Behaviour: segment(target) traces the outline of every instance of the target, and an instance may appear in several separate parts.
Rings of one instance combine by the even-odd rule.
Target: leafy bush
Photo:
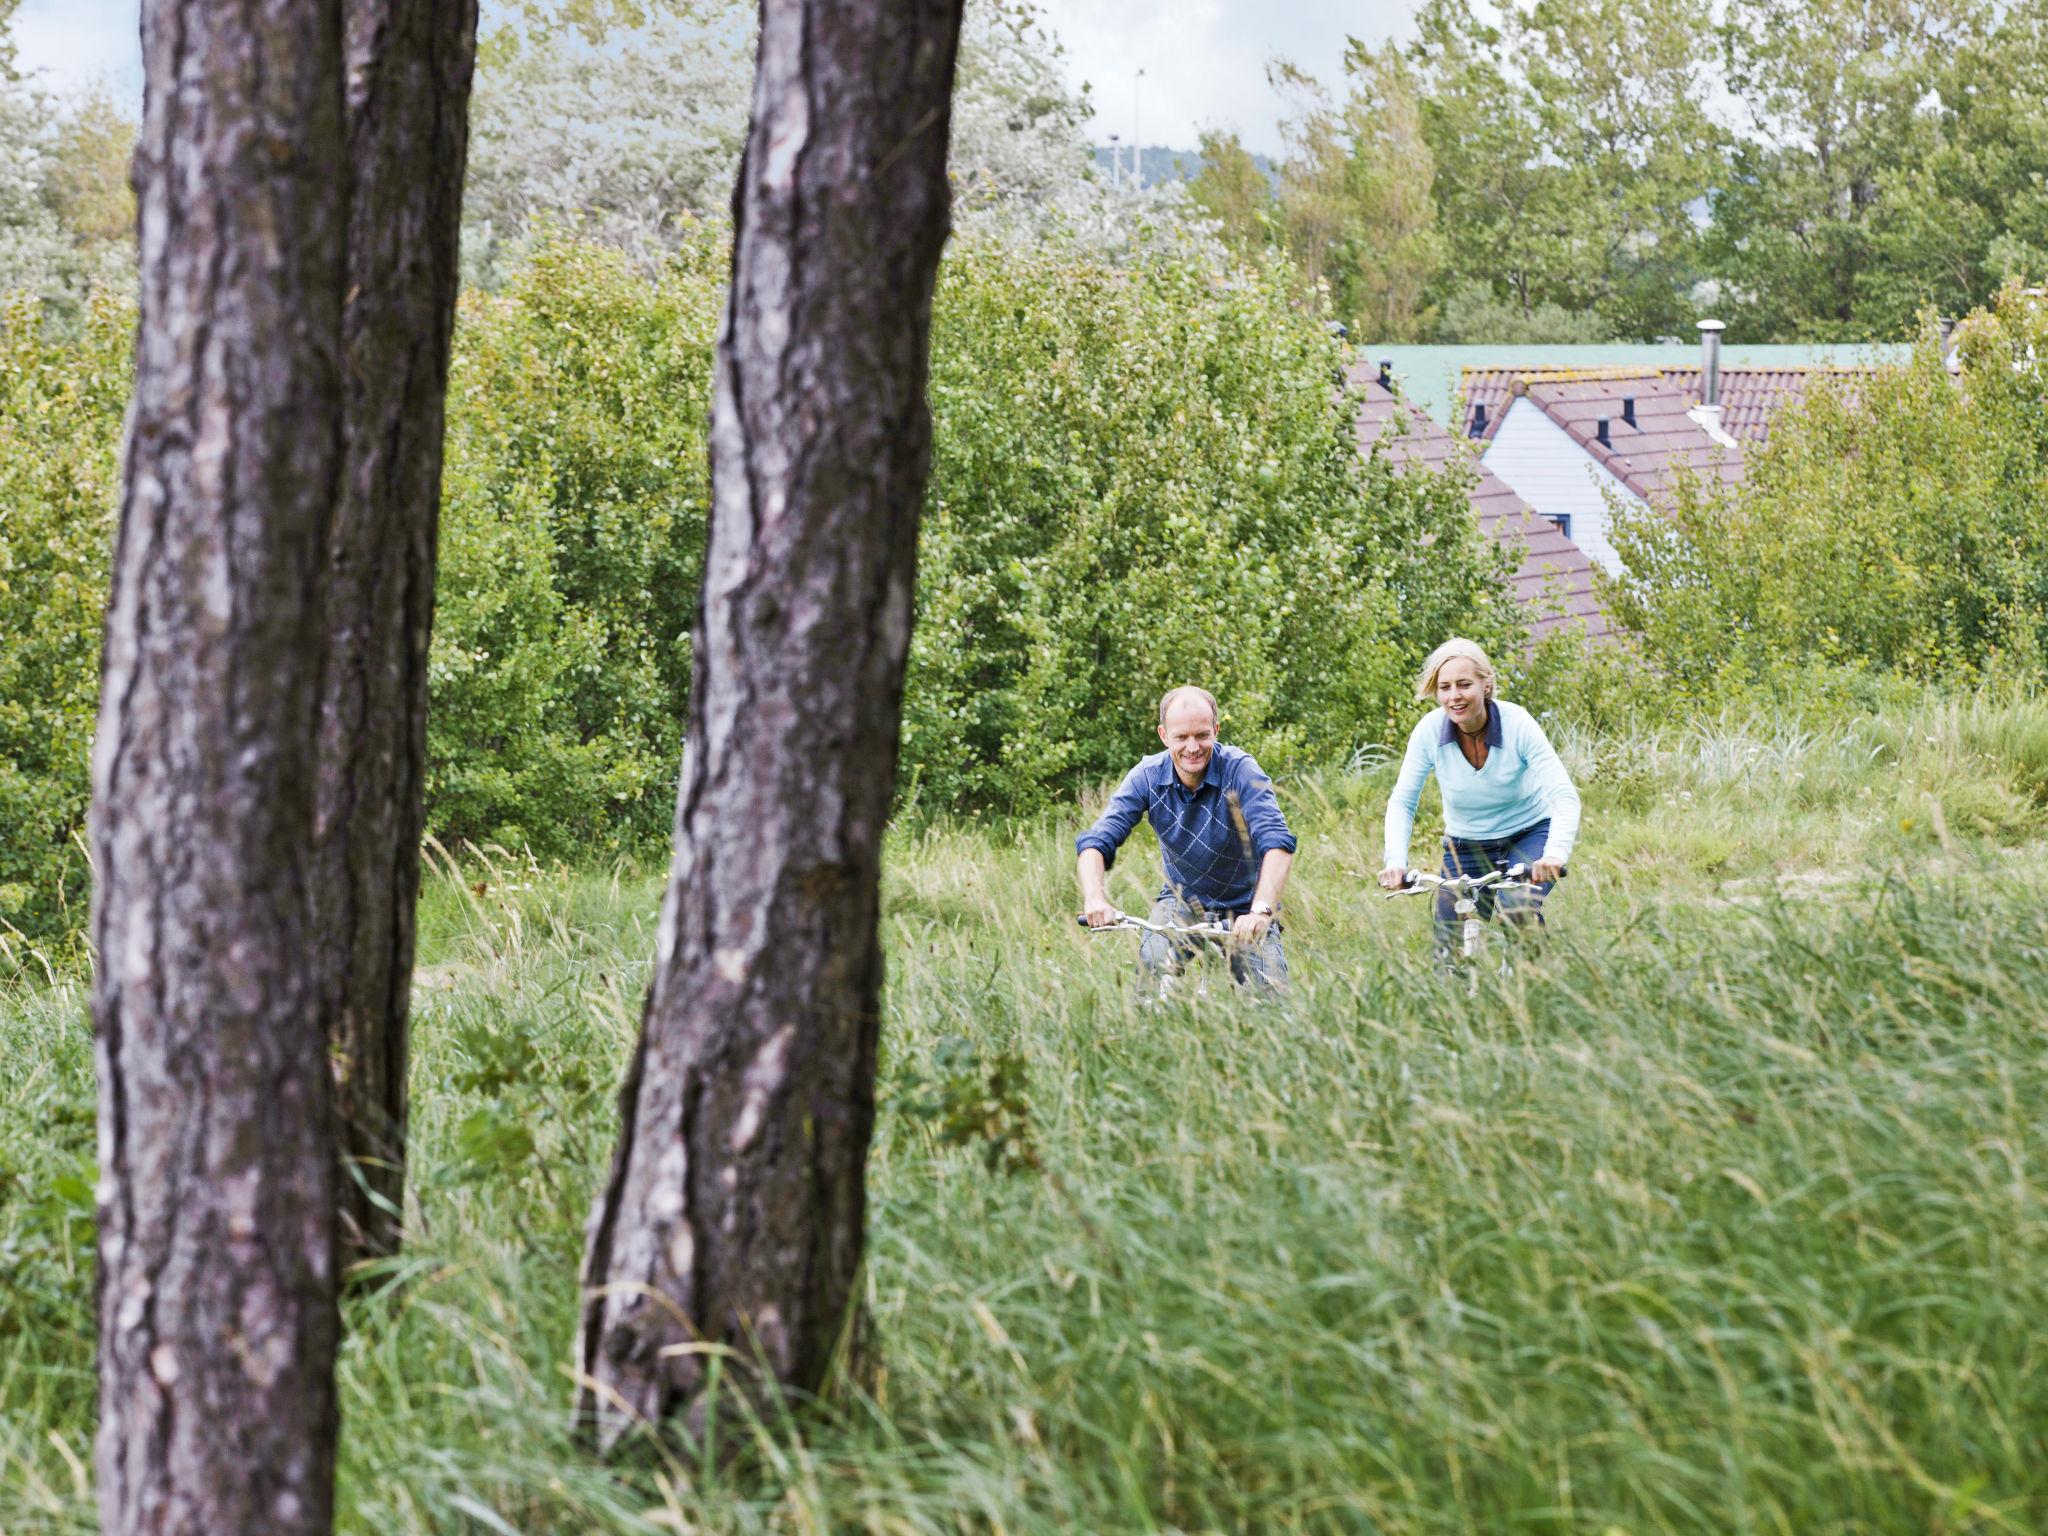
[[[936,301],[932,387],[936,443],[905,724],[904,785],[925,806],[1017,811],[1121,772],[1145,745],[1152,702],[1169,682],[1199,677],[1225,698],[1231,734],[1276,765],[1335,757],[1386,730],[1418,652],[1460,623],[1496,640],[1513,628],[1492,551],[1478,542],[1460,489],[1359,462],[1328,337],[1261,276],[1218,290],[1205,271],[1160,260],[1134,268],[970,239],[950,254]],[[664,831],[679,753],[707,493],[703,448],[712,346],[724,272],[721,242],[705,232],[652,281],[609,252],[561,238],[543,242],[506,295],[466,301],[454,383],[436,644],[429,789],[434,830],[562,855]]]
[[[556,856],[662,834],[669,822],[689,679],[688,625],[694,609],[706,518],[709,367],[724,272],[722,242],[701,231],[654,281],[637,277],[622,254],[569,240],[544,240],[503,296],[465,296],[451,377],[435,637],[430,669],[429,828],[446,842],[469,837]]]
[[[83,923],[88,874],[82,839],[88,795],[88,754],[96,707],[100,640],[117,484],[117,442],[128,386],[131,307],[102,297],[91,302],[76,337],[61,342],[43,321],[42,305],[34,295],[18,292],[0,319],[0,921],[37,940],[59,936]]]
[[[1406,677],[1420,651],[1457,627],[1499,644],[1515,628],[1495,552],[1479,540],[1456,482],[1395,476],[1383,457],[1359,459],[1331,340],[1264,274],[1219,287],[1205,269],[1163,259],[1121,268],[1068,252],[967,240],[948,259],[937,300],[932,384],[936,447],[906,716],[905,791],[930,807],[1015,812],[1118,774],[1147,746],[1153,703],[1167,684],[1200,679],[1225,699],[1227,732],[1276,767],[1339,758],[1406,716]],[[699,227],[652,279],[619,253],[559,236],[543,238],[504,292],[464,297],[452,369],[428,751],[429,831],[568,859],[664,836],[679,759],[708,497],[705,448],[711,357],[726,267],[722,233]],[[84,340],[60,340],[24,306],[6,325],[0,405],[0,733],[10,751],[0,775],[0,909],[34,934],[58,933],[82,916],[81,824],[131,309],[102,301]]]
[[[1960,330],[1961,378],[1944,368],[1938,333],[1926,327],[1910,361],[1845,388],[1822,389],[1779,423],[1768,446],[1750,455],[1745,483],[1729,490],[1683,483],[1671,507],[1622,515],[1614,538],[1626,571],[1609,596],[1618,618],[1641,636],[1650,661],[1696,696],[1752,688],[1808,691],[1816,667],[1916,677],[2037,676],[2048,645],[2048,456],[2048,312],[2038,299],[2008,287],[1994,306],[1971,317]]]
[[[1148,743],[1152,709],[1164,686],[1198,680],[1220,696],[1226,734],[1273,766],[1337,758],[1389,729],[1419,654],[1459,624],[1496,641],[1514,628],[1494,554],[1476,538],[1463,488],[1451,480],[1396,476],[1383,456],[1360,462],[1350,407],[1331,386],[1338,355],[1317,322],[1289,309],[1280,279],[1260,271],[1219,289],[1205,271],[1164,262],[1115,269],[1044,248],[1022,254],[967,243],[951,252],[937,296],[931,393],[937,433],[905,727],[905,782],[948,807],[1018,808],[1121,773]]]

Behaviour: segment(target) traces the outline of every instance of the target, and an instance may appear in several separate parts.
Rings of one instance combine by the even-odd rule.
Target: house
[[[1719,362],[1720,323],[1702,321],[1703,355],[1698,365],[1464,369],[1462,426],[1489,471],[1564,532],[1594,561],[1612,573],[1620,569],[1608,530],[1614,503],[1639,508],[1664,501],[1681,473],[1708,482],[1739,483],[1746,451],[1768,442],[1774,418],[1826,377],[1850,387],[1863,370],[1831,366],[1724,369]]]
[[[1446,428],[1403,397],[1389,370],[1361,362],[1352,364],[1348,377],[1360,400],[1357,418],[1358,442],[1363,453],[1385,452],[1397,471],[1418,467],[1434,472],[1460,459],[1477,473],[1469,495],[1482,532],[1510,550],[1516,560],[1513,589],[1530,616],[1530,628],[1535,639],[1575,627],[1590,637],[1606,636],[1613,626],[1593,591],[1593,564],[1575,541],[1552,522],[1541,517]]]

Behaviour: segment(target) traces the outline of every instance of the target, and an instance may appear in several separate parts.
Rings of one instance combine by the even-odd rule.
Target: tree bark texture
[[[344,1261],[396,1252],[403,1201],[409,995],[420,871],[427,688],[447,375],[458,279],[458,233],[477,14],[474,0],[344,0],[350,205],[344,334],[344,460],[329,549],[314,846],[313,954],[324,1015],[330,1019],[344,1167],[339,1193]]]
[[[329,1529],[334,1476],[335,1174],[326,1038],[305,962],[322,566],[340,455],[340,308],[345,241],[339,0],[262,0],[250,5],[144,0],[145,113],[137,160],[141,312],[94,758],[94,1015],[100,1085],[98,1474],[102,1528],[110,1536],[290,1536]]]
[[[949,218],[945,159],[961,0],[764,0],[752,121],[736,194],[732,285],[717,351],[711,446],[713,498],[671,873],[641,1035],[622,1095],[621,1141],[587,1233],[582,1402],[604,1442],[678,1412],[701,1425],[707,1346],[728,1348],[799,1390],[820,1385],[849,1314],[864,1243],[864,1173],[871,1128],[881,962],[877,939],[879,850],[893,791],[920,513],[931,451],[926,385],[932,288]]]

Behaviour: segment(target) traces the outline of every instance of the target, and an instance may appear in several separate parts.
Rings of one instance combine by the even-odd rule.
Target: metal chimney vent
[[[1717,320],[1702,320],[1698,325],[1702,341],[1701,406],[1716,410],[1720,405],[1721,365],[1721,334],[1725,329],[1725,324]]]
[[[1604,446],[1611,446],[1610,425],[1610,418],[1602,417],[1597,420],[1596,435],[1597,441]]]
[[[1378,382],[1383,387],[1391,390],[1393,361],[1390,357],[1380,360]]]
[[[1482,437],[1487,429],[1488,419],[1488,407],[1483,401],[1474,405],[1469,435],[1473,437]]]
[[[1636,419],[1635,400],[1634,396],[1624,396],[1621,401],[1623,422],[1633,428],[1637,425]]]

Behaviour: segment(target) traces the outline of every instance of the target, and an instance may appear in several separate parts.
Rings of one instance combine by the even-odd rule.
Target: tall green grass
[[[731,1444],[592,1460],[568,1425],[579,1227],[613,1139],[613,1088],[636,1021],[658,880],[641,872],[545,873],[489,850],[435,859],[419,979],[411,1249],[351,1299],[343,1361],[342,1529],[352,1532],[1900,1532],[2048,1530],[2048,882],[2041,869],[2048,711],[1967,699],[1825,733],[1727,717],[1601,740],[1559,735],[1588,795],[1588,831],[1542,955],[1470,999],[1427,971],[1424,912],[1373,892],[1384,767],[1287,786],[1302,845],[1287,920],[1295,988],[1274,1007],[1219,993],[1198,1007],[1138,1008],[1128,944],[1072,930],[1071,824],[906,831],[890,850],[884,1102],[873,1160],[867,1359],[823,1401],[743,1418]],[[91,1055],[81,989],[61,978],[19,991],[0,1020],[0,1528],[8,1535],[91,1530]],[[992,1172],[981,1145],[950,1146],[919,1106],[1012,1058],[1021,1064],[1034,1171]],[[1126,906],[1146,895],[1150,850],[1133,848],[1113,876]]]

